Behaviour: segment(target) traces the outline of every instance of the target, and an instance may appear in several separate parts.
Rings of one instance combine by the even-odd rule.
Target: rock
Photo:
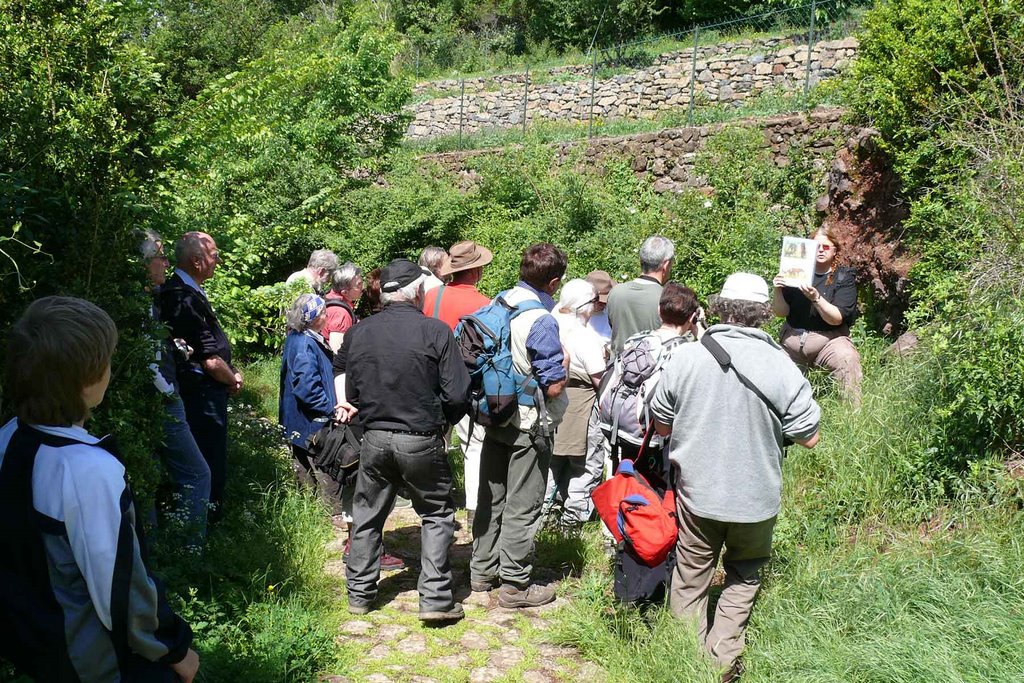
[[[523,674],[522,679],[523,683],[551,683],[552,679],[550,678],[542,672],[538,671],[528,671]]]
[[[366,655],[369,659],[382,659],[390,655],[392,651],[389,645],[382,643],[373,647]]]
[[[647,167],[647,157],[644,155],[636,155],[633,160],[631,166],[633,170],[639,172],[646,171]]]
[[[776,76],[785,74],[786,68],[784,64],[778,63],[773,66],[771,71],[772,75],[776,75]]]
[[[919,338],[912,332],[907,332],[898,337],[895,342],[885,349],[882,355],[883,360],[890,360],[898,358],[905,358],[912,354],[917,348],[919,344]]]
[[[489,683],[497,680],[503,676],[504,672],[492,666],[485,666],[487,667],[478,668],[471,671],[469,679],[470,683]]]
[[[367,683],[392,683],[392,679],[386,675],[381,673],[375,673],[366,677]]]
[[[426,638],[421,635],[412,635],[397,643],[395,647],[398,652],[408,655],[418,655],[427,653],[427,645]]]
[[[433,666],[443,668],[456,669],[460,670],[465,668],[471,659],[465,654],[458,654],[456,655],[450,655],[433,659]]]
[[[658,193],[663,193],[675,190],[676,188],[676,184],[670,177],[662,176],[656,179],[652,187],[653,190]]]
[[[341,632],[352,635],[364,635],[374,629],[374,624],[366,621],[355,620],[344,623],[340,628]]]
[[[701,83],[706,83],[710,82],[714,80],[714,75],[709,69],[705,69],[699,73],[697,77],[697,81]]]
[[[661,176],[665,175],[666,171],[666,164],[664,158],[657,158],[653,163],[651,169],[652,173],[657,176]]]
[[[523,660],[523,651],[518,647],[505,646],[492,654],[489,661],[491,665],[503,669],[511,668]]]
[[[472,631],[469,631],[464,634],[459,641],[462,647],[468,650],[484,650],[489,649],[490,644],[487,638],[480,634]]]
[[[772,73],[773,69],[772,64],[765,62],[761,62],[755,66],[755,70],[754,71],[756,75],[768,75]]]

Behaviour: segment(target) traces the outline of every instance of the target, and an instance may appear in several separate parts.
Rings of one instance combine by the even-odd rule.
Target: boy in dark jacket
[[[35,680],[51,682],[192,681],[198,669],[198,656],[190,647],[192,636],[189,626],[169,609],[160,584],[149,573],[144,562],[144,543],[124,469],[109,438],[97,439],[82,427],[92,409],[102,401],[110,379],[110,361],[117,339],[117,330],[105,311],[80,298],[48,297],[33,302],[8,334],[5,397],[17,416],[0,429],[0,655]]]

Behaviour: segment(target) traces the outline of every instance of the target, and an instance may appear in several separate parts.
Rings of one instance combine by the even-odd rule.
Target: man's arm
[[[234,369],[218,356],[214,355],[206,358],[201,361],[202,368],[206,373],[215,380],[229,387],[229,391],[233,394],[238,392],[241,389],[243,382],[242,374]]]
[[[560,341],[558,324],[552,315],[542,315],[533,324],[527,337],[526,346],[532,369],[547,399],[556,399],[561,395],[566,385],[567,376],[564,350]]]
[[[804,439],[798,439],[794,440],[794,442],[808,449],[814,449],[819,442],[820,432],[815,432],[811,437]]]
[[[445,336],[441,338],[440,352],[438,365],[440,396],[443,411],[447,421],[451,424],[456,424],[469,411],[471,385],[469,373],[457,348],[452,331],[445,326],[443,332]]]

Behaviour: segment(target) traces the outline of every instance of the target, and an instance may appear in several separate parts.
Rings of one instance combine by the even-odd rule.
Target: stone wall
[[[688,106],[690,101],[691,73],[695,75],[694,90],[697,103],[739,103],[768,89],[795,90],[803,87],[807,73],[807,45],[794,45],[781,38],[773,41],[746,41],[703,48],[692,72],[692,52],[667,53],[659,58],[660,63],[638,71],[597,81],[594,96],[594,116],[605,119],[624,118],[652,119],[672,109]],[[474,93],[468,87],[463,111],[461,96],[441,97],[410,105],[408,110],[414,117],[407,130],[406,137],[415,139],[458,134],[461,120],[464,134],[472,134],[490,128],[516,127],[523,124],[525,94],[527,124],[542,121],[585,122],[590,115],[591,87],[589,80],[583,80],[526,87],[519,73],[497,82],[499,90],[484,90],[495,79],[479,79]],[[810,79],[812,84],[837,75],[850,64],[859,46],[855,38],[814,43],[810,56]]]
[[[806,114],[787,115],[704,126],[667,129],[659,132],[554,144],[555,164],[560,166],[578,160],[581,146],[584,168],[598,171],[611,159],[627,159],[636,175],[649,177],[656,192],[680,192],[687,188],[695,188],[710,192],[706,180],[695,173],[695,159],[709,138],[726,127],[737,126],[757,127],[762,130],[766,147],[771,150],[775,164],[781,167],[790,164],[789,151],[795,145],[804,148],[821,174],[822,182],[836,152],[858,129],[842,121],[843,109],[822,109]],[[447,170],[460,176],[464,187],[469,187],[479,179],[466,162],[477,156],[501,153],[498,149],[423,155],[420,160],[436,162]]]

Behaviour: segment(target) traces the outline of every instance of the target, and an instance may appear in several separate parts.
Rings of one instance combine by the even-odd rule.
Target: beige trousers
[[[744,632],[750,616],[760,584],[759,570],[769,559],[775,518],[755,523],[738,523],[722,522],[696,516],[686,509],[677,490],[677,512],[680,526],[676,548],[676,564],[670,590],[670,608],[675,617],[692,619],[698,628],[698,636],[710,654],[723,667],[731,667],[743,651],[745,640]],[[725,583],[714,612],[709,614],[708,593],[720,555],[725,573]]]
[[[849,328],[845,326],[825,332],[799,330],[786,323],[782,326],[780,343],[791,359],[799,365],[823,367],[829,369],[846,397],[855,403],[859,403],[862,376],[861,359],[849,336]]]

